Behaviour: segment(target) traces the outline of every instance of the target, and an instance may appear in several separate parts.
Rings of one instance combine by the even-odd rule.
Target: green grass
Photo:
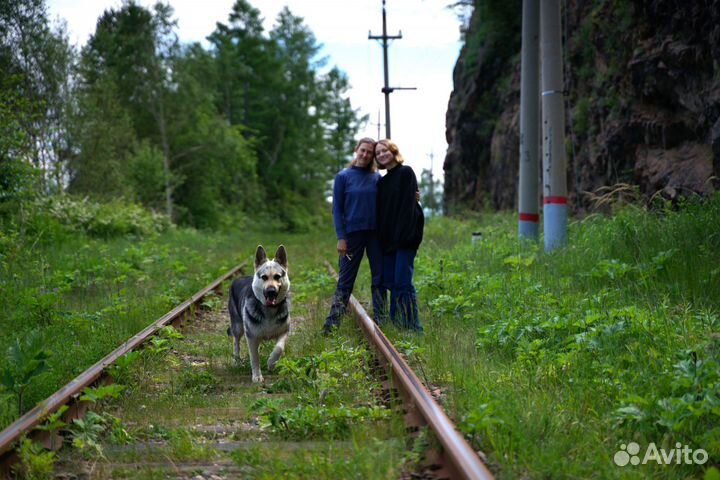
[[[293,330],[284,355],[273,374],[268,373],[265,365],[272,343],[262,343],[260,351],[266,384],[251,384],[246,345],[242,344],[243,360],[238,366],[233,363],[231,341],[225,333],[228,320],[221,302],[210,301],[216,308],[204,312],[186,327],[182,340],[168,333],[161,334],[162,340],[149,347],[114,371],[118,381],[128,386],[120,398],[104,404],[104,411],[120,420],[130,443],[119,446],[107,432],[99,435],[101,449],[63,452],[58,468],[63,471],[85,461],[99,461],[89,478],[157,478],[195,467],[200,472],[212,470],[223,476],[257,478],[349,478],[376,478],[397,477],[406,462],[406,434],[400,411],[381,401],[379,382],[368,373],[373,361],[359,332],[351,328],[351,321],[343,324],[344,334],[326,338],[319,335],[334,284],[329,277],[303,283],[303,272],[310,272],[320,261],[312,255],[300,256],[290,266],[298,270],[298,277],[293,276]],[[302,252],[308,239],[297,238],[290,244]]]
[[[28,387],[24,410],[44,398],[127,339],[181,302],[235,264],[240,263],[249,250],[233,250],[232,238],[214,237],[191,231],[178,231],[147,239],[118,239],[102,241],[81,236],[65,237],[62,243],[53,245],[38,244],[21,253],[13,262],[0,262],[3,280],[0,284],[0,330],[11,333],[0,338],[0,351],[4,352],[15,339],[24,339],[33,331],[39,338],[34,344],[24,346],[30,351],[40,349],[48,352],[50,369]],[[0,427],[6,426],[14,417],[7,412],[0,412]]]
[[[720,268],[717,253],[720,248],[720,196],[708,203],[689,201],[677,210],[669,208],[647,211],[634,207],[623,208],[610,218],[592,217],[570,224],[568,246],[549,253],[542,252],[542,242],[523,244],[518,239],[514,214],[488,215],[473,222],[439,219],[429,223],[416,265],[416,283],[426,335],[413,339],[420,353],[417,359],[434,384],[447,386],[446,407],[476,448],[486,453],[499,478],[635,478],[639,477],[680,478],[698,475],[720,459]],[[705,466],[650,464],[620,468],[613,463],[614,454],[631,441],[641,445],[641,459],[650,443],[670,451],[678,443],[707,451],[711,460]],[[483,243],[470,245],[470,230],[483,229]]]
[[[261,242],[273,251],[280,242],[285,242],[291,257],[300,258],[300,252],[316,249],[318,256],[332,249],[331,231],[308,236],[297,235],[290,237],[276,233],[239,232],[217,233],[173,228],[157,235],[141,236],[124,236],[98,239],[49,222],[33,229],[0,231],[0,330],[7,333],[0,337],[0,373],[7,370],[19,385],[22,366],[5,354],[19,340],[21,351],[27,358],[40,353],[49,355],[46,371],[34,377],[24,389],[20,411],[28,410],[129,338],[237,264],[246,261],[251,270],[254,248]],[[0,386],[0,430],[17,418],[19,396]],[[315,248],[327,240],[327,248]],[[310,254],[303,254],[309,259],[320,260]]]
[[[484,453],[498,478],[693,478],[720,461],[720,266],[720,196],[706,203],[692,202],[647,210],[627,205],[610,217],[592,216],[569,224],[568,246],[546,253],[539,244],[519,242],[515,213],[466,214],[462,221],[438,217],[427,222],[425,239],[417,257],[415,279],[425,333],[422,337],[388,327],[388,332],[424,380],[441,392],[444,407],[474,447]],[[346,318],[337,335],[328,339],[318,336],[335,285],[321,261],[335,262],[332,229],[303,236],[205,233],[172,230],[152,238],[98,240],[80,235],[68,236],[60,243],[32,241],[0,258],[0,328],[12,334],[0,337],[2,351],[34,330],[41,336],[40,346],[27,344],[28,355],[38,348],[48,352],[51,369],[31,381],[24,396],[27,409],[131,335],[240,261],[249,260],[258,242],[272,250],[282,241],[289,250],[295,314],[305,319],[305,329],[289,342],[283,374],[275,378],[271,404],[246,405],[262,391],[248,383],[240,388],[226,387],[228,380],[249,375],[249,365],[232,366],[230,341],[219,332],[198,332],[175,360],[156,371],[152,361],[142,360],[124,372],[133,386],[123,396],[137,400],[126,405],[128,422],[140,422],[149,409],[159,410],[171,400],[176,407],[159,426],[138,428],[135,435],[172,441],[171,455],[197,455],[196,438],[182,430],[184,422],[195,415],[201,422],[232,415],[263,418],[262,434],[286,443],[300,437],[341,439],[336,449],[314,448],[277,457],[263,449],[241,448],[223,458],[231,465],[258,478],[309,478],[303,469],[310,468],[315,478],[385,478],[410,457],[395,424],[383,418],[369,421],[392,433],[383,437],[367,426],[373,403],[372,388],[350,372],[323,370],[322,363],[364,365],[357,330]],[[677,443],[709,452],[707,465],[661,465],[615,466],[613,456],[631,441],[639,444],[642,456],[651,442],[669,452]],[[0,418],[5,426],[17,413],[14,395],[0,395]],[[368,267],[363,263],[355,293],[366,306],[370,298]],[[137,474],[137,478],[162,478],[161,469]],[[482,229],[483,241],[472,245],[469,233]],[[152,396],[141,393],[143,383],[160,388]],[[190,360],[196,357],[205,359],[199,370]],[[320,413],[324,427],[313,420]],[[207,300],[217,308],[223,301]],[[345,389],[355,382],[359,390]]]

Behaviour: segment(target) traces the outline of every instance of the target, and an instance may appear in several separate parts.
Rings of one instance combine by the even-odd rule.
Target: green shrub
[[[41,480],[54,478],[54,465],[57,458],[55,452],[46,450],[40,445],[33,442],[29,439],[23,438],[17,451],[20,461],[13,468],[13,472],[20,478],[28,480]]]
[[[36,202],[36,213],[38,219],[43,218],[45,214],[76,231],[81,231],[91,236],[105,238],[127,235],[148,236],[167,230],[172,222],[164,215],[147,210],[136,204],[121,200],[117,200],[107,203],[96,203],[84,198],[80,199],[64,195],[46,197]]]

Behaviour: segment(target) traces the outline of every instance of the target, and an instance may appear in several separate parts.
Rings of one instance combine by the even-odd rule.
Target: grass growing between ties
[[[53,470],[63,475],[95,479],[118,478],[210,478],[213,474],[222,478],[396,478],[413,457],[407,454],[407,439],[400,412],[384,403],[379,384],[368,375],[373,360],[359,333],[346,321],[343,335],[325,339],[319,333],[335,282],[325,271],[322,261],[335,247],[331,231],[304,235],[264,235],[261,242],[272,250],[282,241],[289,251],[292,283],[293,331],[284,356],[273,373],[267,372],[266,362],[273,345],[265,342],[260,351],[265,384],[252,384],[246,344],[242,342],[243,361],[236,366],[232,358],[232,343],[226,332],[228,320],[226,297],[208,296],[199,317],[181,333],[171,328],[163,329],[147,346],[120,359],[111,369],[114,385],[87,390],[84,395],[96,406],[88,414],[68,425],[59,420],[59,413],[41,428],[65,433],[66,448],[56,458],[42,449],[26,451],[21,473]],[[217,270],[223,272],[251,255],[259,240],[247,238],[237,248],[238,236],[224,238],[219,235],[200,242],[214,255],[234,259]],[[42,344],[40,362],[61,358],[80,372],[87,358],[77,355],[65,356],[57,344]],[[122,303],[138,303],[142,297],[130,287]],[[193,254],[186,237],[175,247],[181,252]],[[210,275],[191,287],[193,293],[218,275]],[[48,375],[42,371],[29,384],[31,388]],[[87,335],[88,348],[102,349],[93,344],[95,336]],[[148,323],[164,312],[146,314]],[[157,283],[144,282],[145,287],[163,284],[158,277]],[[172,234],[192,237],[192,231]],[[139,241],[132,248],[148,248]]]
[[[4,428],[26,411],[149,324],[166,313],[232,267],[244,261],[252,268],[252,253],[259,242],[274,246],[284,241],[292,254],[312,257],[310,250],[332,236],[330,232],[290,236],[248,230],[222,233],[170,227],[167,220],[132,205],[118,204],[102,205],[60,197],[27,210],[16,219],[0,218],[0,329],[4,334],[0,336],[0,429]]]
[[[205,234],[190,230],[172,230],[156,236],[101,239],[80,235],[63,234],[59,241],[29,243],[6,249],[0,259],[0,311],[0,329],[7,334],[0,336],[0,350],[3,354],[2,371],[4,388],[0,388],[0,428],[4,428],[18,416],[104,356],[137,332],[244,259],[238,256],[236,240],[228,236]],[[31,368],[31,362],[44,364],[41,370]]]
[[[628,205],[609,218],[595,216],[569,224],[568,246],[545,254],[541,244],[518,242],[515,215],[488,215],[473,222],[436,219],[430,222],[416,264],[416,284],[426,334],[421,338],[390,330],[389,334],[396,342],[403,339],[416,346],[409,360],[426,374],[432,384],[445,386],[445,405],[471,443],[487,454],[490,465],[500,478],[683,478],[702,475],[720,460],[720,267],[717,255],[720,245],[720,196],[706,203],[688,201],[677,208],[646,210]],[[709,457],[704,465],[662,461],[660,449],[667,455],[686,446],[694,451],[702,448]],[[619,466],[613,461],[618,451],[644,460],[653,443],[659,452],[645,464]],[[470,232],[482,226],[484,240],[478,244],[470,243]]]

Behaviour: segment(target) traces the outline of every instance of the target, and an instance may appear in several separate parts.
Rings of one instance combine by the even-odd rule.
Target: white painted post
[[[519,178],[518,199],[518,237],[537,241],[538,235],[539,213],[539,171],[538,167],[539,129],[538,121],[539,97],[539,0],[524,0],[522,16],[521,90]]]
[[[566,166],[564,123],[564,94],[561,35],[561,17],[560,0],[541,0],[540,26],[541,30],[542,77],[543,155],[543,188],[544,206],[543,213],[545,250],[549,251],[566,244],[567,238],[567,222],[568,216]]]

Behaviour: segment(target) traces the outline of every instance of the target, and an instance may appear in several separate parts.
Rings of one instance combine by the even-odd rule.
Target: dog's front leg
[[[284,351],[285,345],[288,336],[288,332],[280,336],[273,350],[268,359],[268,370],[273,371],[276,364],[278,360]]]
[[[233,335],[234,361],[236,366],[240,364],[241,363],[240,350],[240,336],[237,336]]]
[[[260,339],[247,337],[248,348],[249,352],[252,372],[252,382],[263,382],[264,379],[261,373],[260,366],[259,351]]]

